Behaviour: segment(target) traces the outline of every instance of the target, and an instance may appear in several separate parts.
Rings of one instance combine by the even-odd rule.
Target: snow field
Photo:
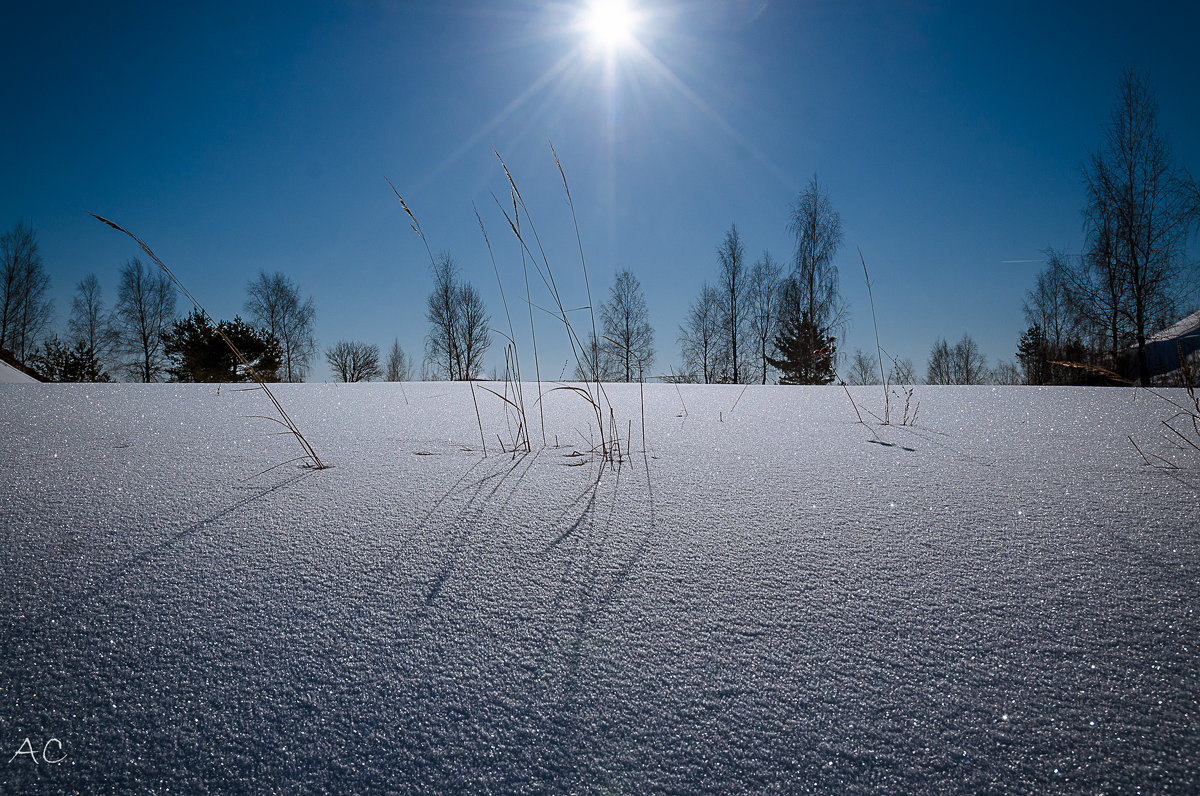
[[[1143,391],[1070,388],[919,388],[916,427],[860,425],[841,388],[683,386],[655,385],[645,387],[647,453],[642,456],[638,387],[607,386],[623,438],[631,420],[634,454],[615,468],[573,455],[595,431],[589,406],[565,391],[545,397],[547,447],[526,385],[533,454],[500,454],[496,435],[510,439],[500,401],[477,390],[490,456],[482,458],[471,392],[464,384],[427,383],[398,385],[280,385],[279,398],[330,468],[319,472],[288,465],[251,477],[299,452],[265,420],[261,395],[197,385],[7,385],[0,389],[0,591],[6,608],[0,639],[0,791],[199,792],[909,792],[1197,790],[1199,761],[1196,598],[1200,590],[1196,511],[1200,456],[1162,438],[1170,407]],[[63,762],[7,761],[25,740],[61,739]],[[1181,469],[1146,467],[1127,436]],[[881,412],[880,388],[852,388],[859,406]]]

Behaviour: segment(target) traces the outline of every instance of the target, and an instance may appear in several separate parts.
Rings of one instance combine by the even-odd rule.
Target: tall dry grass
[[[619,462],[630,453],[631,420],[624,438],[597,367],[593,366],[591,377],[583,382],[584,387],[564,383],[546,390],[541,377],[534,309],[545,311],[560,324],[576,362],[586,362],[586,346],[570,315],[571,311],[562,297],[554,271],[528,207],[517,183],[500,153],[493,149],[509,187],[508,202],[503,202],[493,194],[494,201],[518,243],[529,315],[530,335],[538,394],[533,403],[538,409],[543,447],[547,445],[544,405],[547,395],[560,391],[580,396],[591,410],[596,438],[587,439],[590,452],[607,464]],[[511,419],[508,442],[499,439],[504,451],[532,451],[529,409],[524,393],[520,353],[510,309],[487,228],[477,208],[475,214],[491,260],[503,303],[507,331],[492,329],[506,340],[504,387],[499,390],[480,385],[480,389],[496,397],[505,406],[506,418]],[[573,224],[587,300],[586,306],[593,339],[599,339],[584,247],[568,178],[554,146],[550,143],[550,152],[560,177]],[[432,252],[414,213],[390,180],[389,184],[409,219],[411,228],[421,239],[433,264]],[[543,308],[534,301],[529,270],[530,264],[550,296],[553,307]],[[642,393],[642,437],[645,450],[644,393]],[[482,442],[485,438],[477,401],[476,413]]]
[[[225,343],[256,384],[255,389],[260,389],[268,398],[278,417],[256,416],[282,424],[299,444],[303,452],[301,455],[280,463],[257,474],[260,475],[272,469],[297,461],[304,461],[314,469],[325,469],[325,465],[262,377],[236,345],[210,316],[207,311],[157,255],[138,237],[115,222],[93,213],[89,213],[92,217],[131,238],[162,271],[179,292],[191,302],[198,312],[212,324],[221,340]]]

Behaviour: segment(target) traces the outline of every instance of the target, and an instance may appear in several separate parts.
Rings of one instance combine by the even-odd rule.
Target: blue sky
[[[582,3],[512,0],[345,3],[9,4],[0,38],[5,123],[0,126],[0,227],[25,219],[36,228],[63,327],[76,281],[95,271],[111,304],[121,263],[138,253],[131,242],[87,217],[86,210],[110,217],[147,241],[217,318],[241,312],[245,282],[260,269],[285,271],[316,299],[321,347],[346,337],[388,346],[395,336],[412,356],[421,354],[429,262],[384,178],[391,179],[417,214],[434,251],[448,250],[488,302],[495,327],[505,326],[496,280],[472,210],[474,202],[487,225],[514,317],[524,314],[520,252],[490,194],[508,195],[492,146],[504,156],[524,195],[568,305],[585,303],[574,230],[547,141],[552,139],[570,179],[594,293],[601,299],[617,269],[631,268],[644,285],[659,351],[656,372],[680,361],[675,337],[688,303],[717,270],[715,250],[731,223],[737,223],[752,261],[764,249],[785,262],[793,249],[786,227],[789,204],[816,171],[844,222],[846,244],[837,261],[853,319],[843,350],[874,347],[858,246],[871,269],[883,346],[923,367],[933,340],[972,334],[992,360],[1011,359],[1022,328],[1021,298],[1040,267],[1044,247],[1081,248],[1082,162],[1099,146],[1122,68],[1148,70],[1160,102],[1160,124],[1188,168],[1200,170],[1200,109],[1194,51],[1200,11],[1194,3],[833,3],[724,0],[634,2],[641,19],[635,43],[606,60],[575,27]],[[543,376],[557,377],[570,352],[550,317],[537,316]],[[329,378],[322,359],[312,378]],[[496,342],[489,361],[503,362]]]

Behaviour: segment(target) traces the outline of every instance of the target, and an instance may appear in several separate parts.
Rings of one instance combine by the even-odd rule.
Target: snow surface
[[[16,384],[39,383],[35,378],[8,364],[8,363],[0,359],[0,384]]]
[[[495,435],[509,436],[499,401],[477,389],[490,455],[483,459],[470,390],[463,384],[420,384],[400,385],[279,385],[277,394],[331,468],[317,472],[291,464],[251,477],[294,454],[294,443],[265,420],[262,395],[206,385],[37,385],[0,387],[0,599],[0,791],[7,792],[711,792],[1195,792],[1200,788],[1198,452],[1162,437],[1172,407],[1142,390],[1067,388],[920,388],[917,427],[859,425],[844,391],[832,388],[684,386],[656,385],[645,387],[647,456],[642,456],[638,387],[609,386],[615,421],[633,433],[635,455],[616,469],[572,456],[596,430],[584,401],[566,390],[546,396],[546,448],[533,406],[535,452],[503,455]],[[39,756],[50,738],[54,764],[14,755],[27,737]],[[882,412],[878,387],[852,390],[862,408]],[[1127,438],[1180,469],[1147,466]]]

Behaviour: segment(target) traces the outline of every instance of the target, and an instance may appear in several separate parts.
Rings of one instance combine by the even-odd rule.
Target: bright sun
[[[606,50],[612,51],[627,45],[633,40],[638,18],[631,9],[628,3],[623,0],[592,0],[583,15],[582,26],[593,45]]]

